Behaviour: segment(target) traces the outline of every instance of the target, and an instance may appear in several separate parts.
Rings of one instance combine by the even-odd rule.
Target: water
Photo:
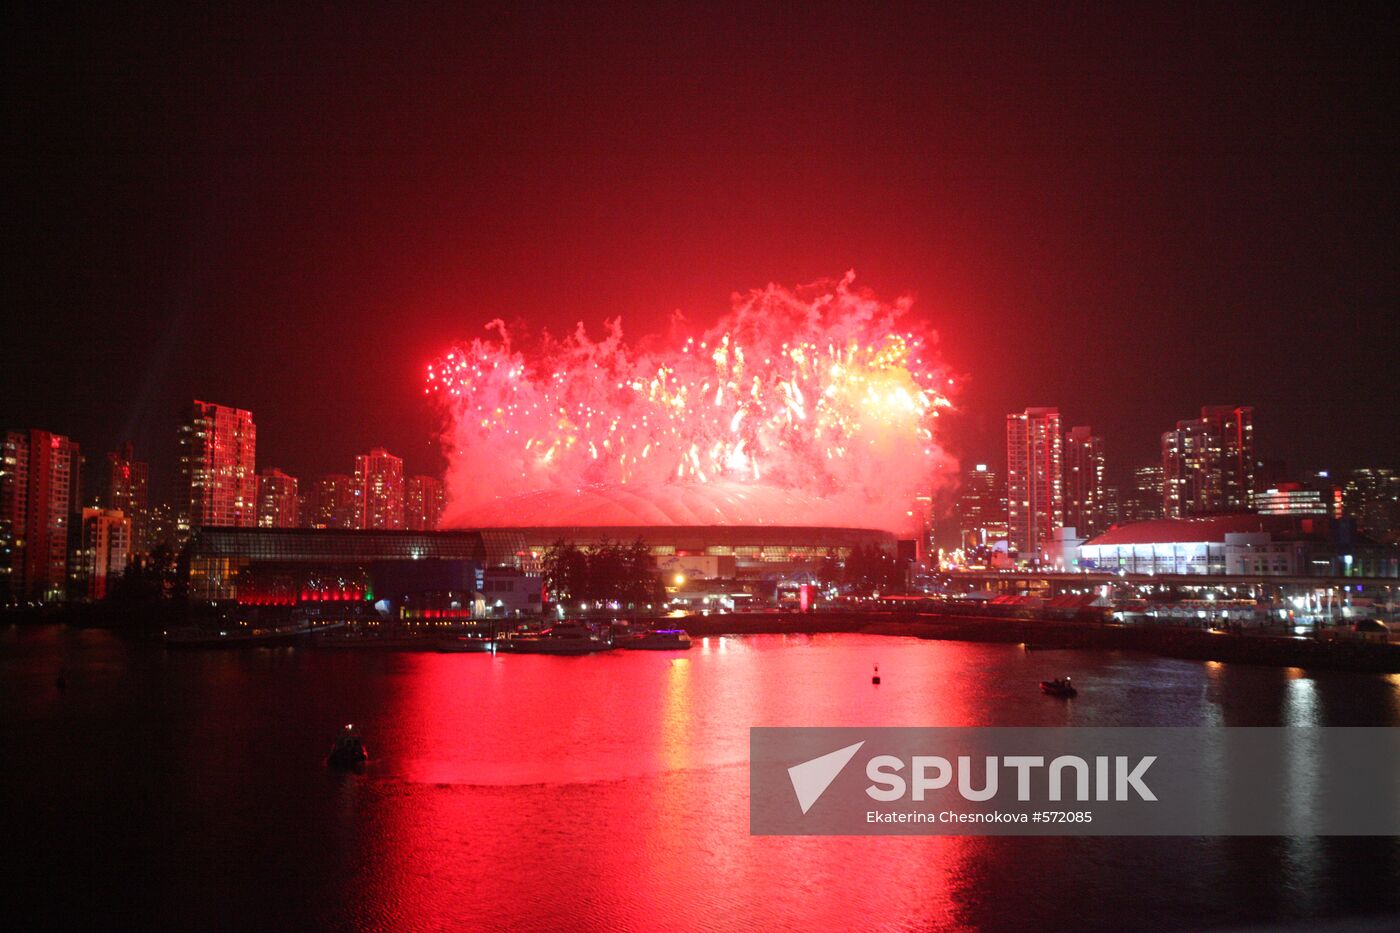
[[[1321,673],[1143,657],[851,635],[707,638],[686,653],[617,652],[581,658],[276,649],[173,653],[101,632],[48,627],[0,629],[0,792],[8,926],[191,929],[375,928],[1014,929],[1053,926],[1099,929],[1311,924],[1320,918],[1400,916],[1400,839],[764,838],[747,835],[747,729],[753,725],[1400,725],[1400,677]],[[337,730],[351,720],[362,730],[374,760],[364,775],[330,774],[321,763]],[[1088,689],[1072,704],[1042,697],[1034,682],[1067,673]],[[884,683],[869,684],[875,661]]]

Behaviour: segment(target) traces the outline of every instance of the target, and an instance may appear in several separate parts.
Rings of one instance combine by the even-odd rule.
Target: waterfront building
[[[1007,512],[1006,493],[1002,475],[983,464],[978,464],[963,475],[956,506],[959,542],[958,546],[964,550],[986,546],[1007,537]]]
[[[1167,519],[1244,510],[1251,507],[1255,489],[1255,466],[1252,407],[1209,406],[1202,409],[1201,418],[1179,421],[1174,429],[1163,434],[1161,442],[1164,480],[1163,513]]]
[[[257,480],[255,468],[256,431],[251,412],[195,399],[180,430],[180,469],[181,487],[180,506],[184,510],[181,530],[185,532],[201,527],[254,527],[257,521]]]
[[[1077,426],[1067,432],[1064,439],[1063,452],[1065,525],[1074,527],[1081,536],[1091,536],[1107,528],[1110,523],[1107,517],[1103,440],[1101,436],[1094,435],[1089,426]]]
[[[1400,549],[1378,543],[1356,533],[1354,523],[1319,517],[1237,513],[1176,519],[1160,519],[1115,527],[1079,546],[1079,570],[1139,574],[1208,574],[1400,578]]]
[[[79,557],[80,577],[86,597],[101,600],[106,597],[117,580],[124,574],[132,553],[132,523],[119,509],[85,508],[81,513],[82,545]]]
[[[369,453],[356,457],[354,479],[355,527],[361,529],[384,530],[400,530],[404,528],[404,494],[403,461],[383,448],[374,448]]]
[[[445,506],[445,495],[443,483],[435,477],[419,475],[409,478],[406,486],[405,507],[405,522],[407,530],[416,531],[438,529]]]
[[[1009,543],[1024,559],[1038,560],[1043,546],[1051,540],[1054,530],[1064,525],[1064,511],[1061,422],[1058,408],[1027,408],[1023,413],[1007,415],[1007,498]]]
[[[356,503],[354,478],[345,474],[330,474],[317,479],[308,495],[307,508],[303,509],[304,524],[308,527],[318,529],[352,529],[356,527]]]
[[[270,468],[263,471],[258,478],[257,528],[291,528],[298,527],[300,504],[297,479],[276,468]]]
[[[79,508],[80,468],[79,445],[66,437],[37,429],[26,431],[6,431],[0,451],[0,556],[6,560],[0,571],[0,599],[55,601],[65,596],[73,517]]]
[[[149,485],[149,469],[147,463],[135,459],[133,444],[127,443],[119,450],[107,453],[106,480],[100,501],[102,509],[121,511],[130,525],[130,549],[133,556],[147,553],[151,546],[148,529],[150,518]]]

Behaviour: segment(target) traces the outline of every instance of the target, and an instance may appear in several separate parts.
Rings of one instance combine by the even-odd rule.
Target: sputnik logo
[[[816,758],[803,762],[788,769],[788,773],[803,814],[807,813],[863,745],[862,741]]]

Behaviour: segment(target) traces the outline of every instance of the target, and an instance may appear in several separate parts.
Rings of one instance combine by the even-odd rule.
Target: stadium
[[[347,603],[426,592],[483,589],[489,575],[538,575],[545,552],[559,540],[583,546],[606,542],[645,542],[660,568],[693,576],[769,582],[811,570],[828,555],[843,560],[853,549],[872,545],[893,552],[897,537],[889,531],[821,523],[800,524],[806,514],[830,515],[819,504],[791,491],[756,488],[733,490],[675,486],[658,495],[623,487],[588,488],[571,493],[538,493],[506,500],[481,514],[482,522],[474,527],[434,531],[243,528],[204,528],[192,538],[188,549],[190,597],[200,601],[263,605]],[[755,496],[763,496],[763,514],[785,516],[790,523],[730,522],[732,515],[752,515]],[[520,520],[511,525],[502,519],[513,515]]]

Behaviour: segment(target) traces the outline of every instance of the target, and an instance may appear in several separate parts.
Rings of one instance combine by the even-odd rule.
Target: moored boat
[[[654,629],[630,634],[618,640],[616,646],[628,650],[688,650],[692,643],[689,633],[682,629]]]
[[[561,622],[539,632],[516,632],[497,640],[496,647],[497,652],[566,655],[578,655],[607,650],[613,647],[611,639],[601,636],[583,624],[571,622]]]
[[[433,645],[434,650],[441,653],[482,653],[491,651],[493,643],[489,639],[467,635],[447,635],[436,638]]]

